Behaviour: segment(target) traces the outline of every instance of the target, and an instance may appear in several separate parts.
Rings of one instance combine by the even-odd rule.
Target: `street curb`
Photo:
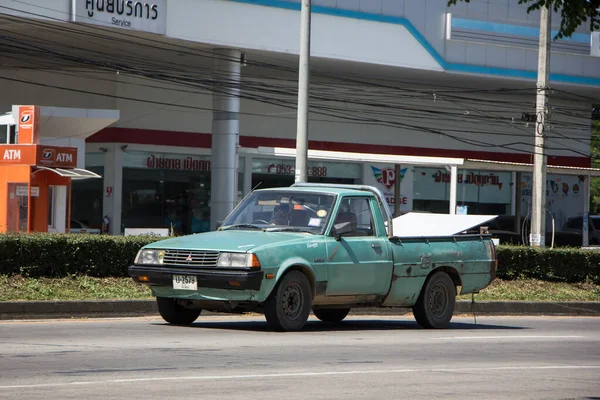
[[[101,300],[97,301],[28,301],[0,302],[0,320],[23,319],[73,318],[101,318],[158,315],[157,307],[155,300]],[[469,301],[456,301],[455,314],[461,314],[494,315],[587,316],[600,316],[600,302],[535,302],[513,301],[476,301],[474,305]],[[402,315],[412,311],[408,308],[358,308],[351,311],[351,315],[357,316],[364,315]],[[219,315],[211,313],[207,314]]]

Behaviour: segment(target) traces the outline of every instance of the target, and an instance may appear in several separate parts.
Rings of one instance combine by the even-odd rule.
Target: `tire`
[[[290,271],[282,277],[265,303],[264,313],[268,324],[274,329],[278,331],[298,331],[303,328],[309,316],[312,304],[312,293],[310,283],[304,274],[298,271]]]
[[[168,323],[176,325],[191,325],[198,317],[202,310],[198,309],[187,309],[178,304],[176,299],[160,297],[157,297],[158,310],[162,318]]]
[[[316,317],[320,320],[324,322],[338,323],[342,321],[349,313],[350,309],[314,309],[313,312]]]
[[[428,278],[413,309],[414,316],[418,324],[425,328],[434,329],[442,329],[447,328],[454,312],[456,293],[456,289],[452,280],[448,274],[444,272],[436,272]]]

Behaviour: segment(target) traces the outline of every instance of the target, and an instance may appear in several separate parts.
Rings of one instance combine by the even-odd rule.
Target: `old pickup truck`
[[[320,320],[333,323],[342,321],[353,307],[411,307],[417,323],[426,328],[447,328],[452,317],[457,293],[475,293],[489,285],[495,277],[497,264],[495,248],[490,235],[457,235],[438,237],[394,237],[391,213],[377,188],[359,185],[336,185],[301,183],[290,187],[255,190],[245,197],[215,231],[161,240],[143,247],[128,270],[130,276],[138,283],[148,285],[156,298],[159,312],[163,319],[171,324],[184,325],[193,323],[203,310],[234,313],[263,312],[270,327],[282,331],[302,330],[311,312]]]

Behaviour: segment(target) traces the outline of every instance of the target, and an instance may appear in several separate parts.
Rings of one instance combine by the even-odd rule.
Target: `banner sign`
[[[395,186],[398,181],[400,182],[400,212],[407,212],[412,211],[413,207],[413,167],[409,166],[401,166],[401,177],[396,177],[395,168],[394,164],[372,164],[370,163],[365,165],[365,177],[364,181],[365,185],[375,186],[380,189],[383,193],[386,201],[393,211],[394,206],[396,201],[395,196]]]
[[[350,178],[349,179],[361,180],[361,166],[357,164],[324,162],[308,161],[308,176],[317,177]],[[268,159],[252,159],[252,172],[260,174],[283,175],[295,176],[295,160],[291,159],[282,159],[278,160]]]

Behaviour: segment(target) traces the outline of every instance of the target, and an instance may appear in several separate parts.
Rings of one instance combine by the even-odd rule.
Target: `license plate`
[[[180,275],[173,275],[173,289],[188,290],[197,290],[197,280],[196,276]]]

